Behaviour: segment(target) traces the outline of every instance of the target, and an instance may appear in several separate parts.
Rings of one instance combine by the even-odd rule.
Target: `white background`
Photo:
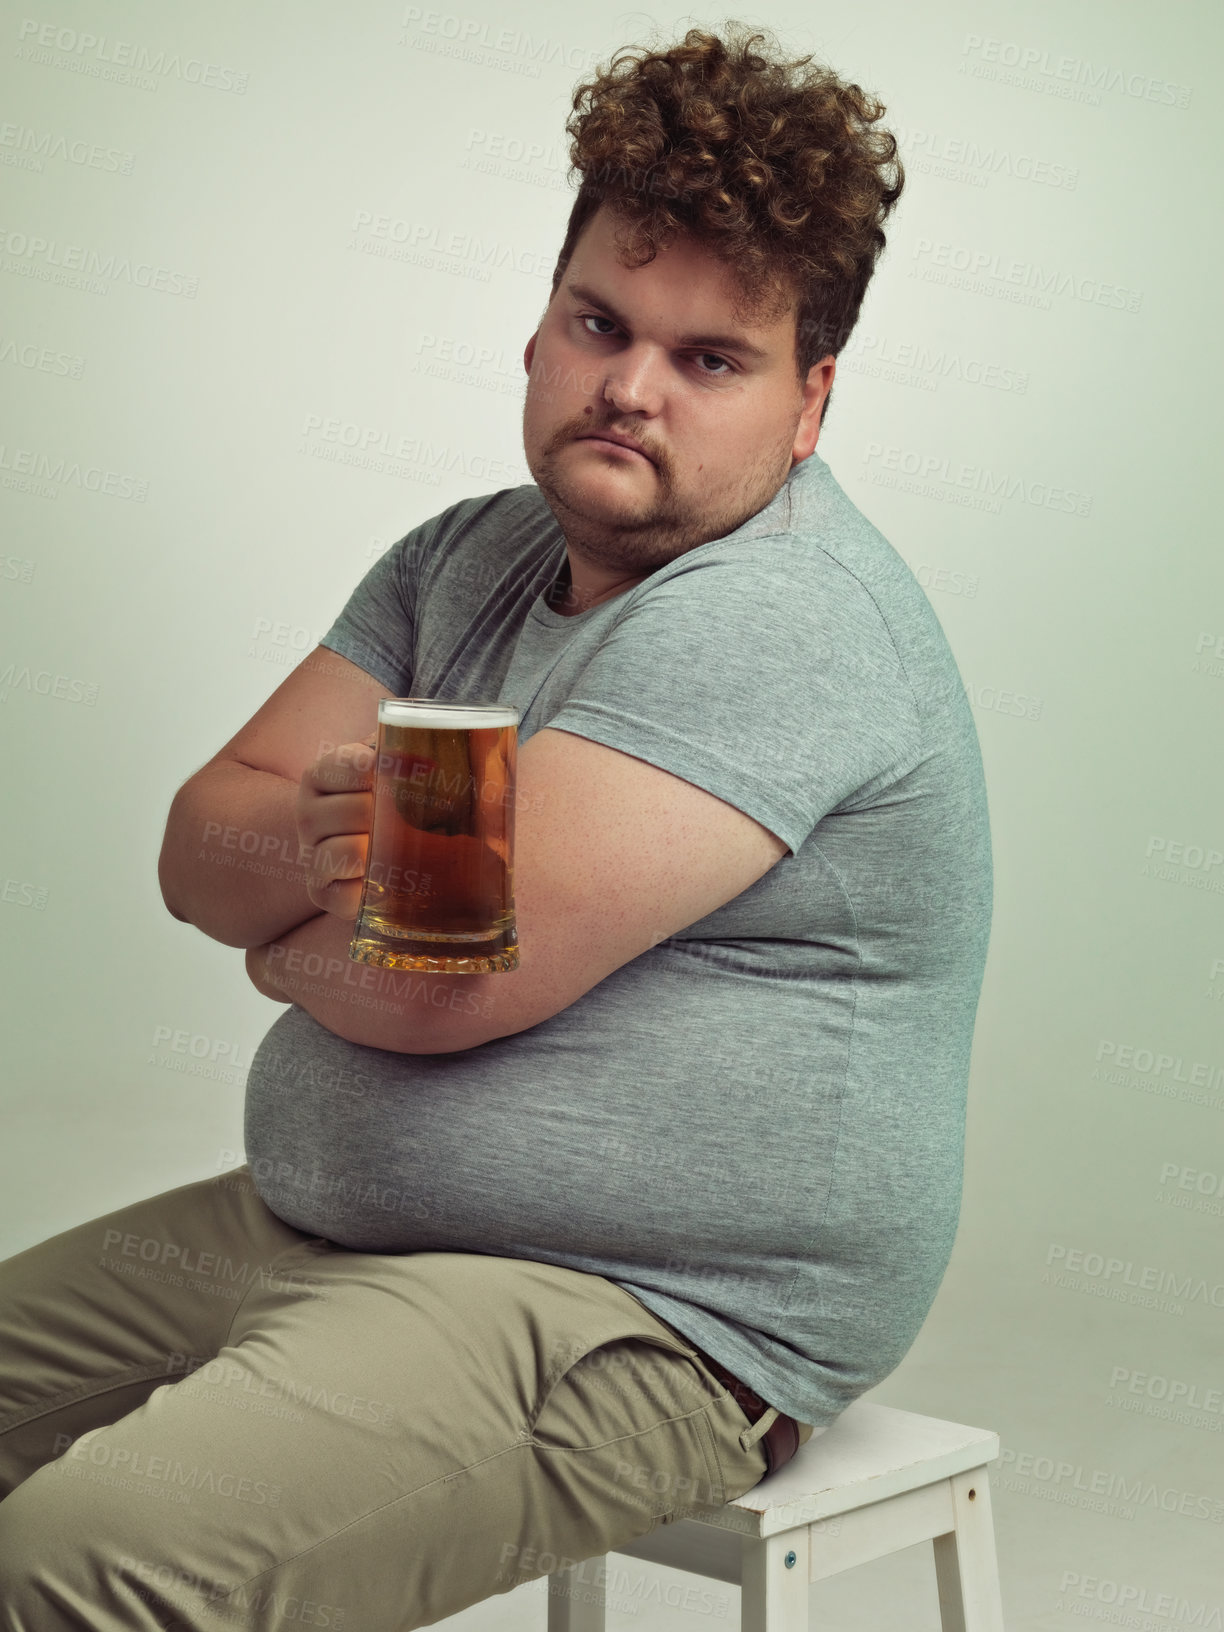
[[[837,10],[779,3],[747,16],[882,97],[907,165],[907,185],[857,331],[843,354],[821,456],[926,585],[976,705],[992,809],[997,905],[974,1054],[963,1219],[947,1279],[917,1344],[874,1399],[997,1430],[1005,1448],[991,1479],[1009,1630],[1070,1627],[1146,1603],[1133,1625],[1222,1625],[1224,1521],[1224,824],[1220,764],[1224,613],[1211,458],[1220,365],[1215,5],[860,3]],[[0,22],[0,503],[0,694],[6,815],[0,862],[7,1020],[0,1253],[240,1160],[244,1069],[278,1012],[247,983],[240,954],[169,918],[155,866],[172,795],[310,651],[380,551],[455,500],[528,480],[521,442],[522,349],[542,312],[571,199],[563,128],[573,87],[616,48],[723,22],[723,15],[576,12],[561,0],[451,13],[388,4],[182,7],[64,4]],[[914,1549],[814,1590],[823,1628],[923,1631],[938,1624],[929,1549]],[[613,1625],[709,1624],[710,1610],[658,1608],[667,1573],[625,1562]],[[538,1582],[456,1617],[472,1627],[542,1624],[543,1586]],[[137,49],[156,66],[145,77],[115,65]]]

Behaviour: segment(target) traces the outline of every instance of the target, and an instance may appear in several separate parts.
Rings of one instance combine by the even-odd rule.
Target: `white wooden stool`
[[[825,1432],[815,1434],[784,1467],[726,1506],[696,1509],[615,1550],[619,1553],[741,1586],[741,1632],[808,1632],[808,1584],[928,1539],[932,1541],[943,1632],[1004,1632],[986,1465],[1000,1454],[997,1434],[858,1399]],[[558,1571],[549,1577],[548,1632],[605,1632],[607,1554]]]

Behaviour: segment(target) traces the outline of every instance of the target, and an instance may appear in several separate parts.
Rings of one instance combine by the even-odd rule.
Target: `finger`
[[[308,881],[321,888],[334,880],[361,879],[364,875],[369,845],[368,836],[351,834],[331,838],[314,847],[308,859]]]
[[[373,795],[369,793],[336,794],[327,796],[304,790],[299,794],[296,809],[299,842],[304,845],[320,844],[335,836],[369,835],[373,814]]]
[[[321,756],[303,773],[303,784],[321,793],[332,793],[371,788],[373,781],[373,775],[377,752],[372,744],[361,742],[340,745]]]
[[[363,884],[361,878],[353,881],[334,880],[325,885],[308,886],[308,893],[313,903],[319,908],[343,920],[351,922],[356,920],[360,909]]]

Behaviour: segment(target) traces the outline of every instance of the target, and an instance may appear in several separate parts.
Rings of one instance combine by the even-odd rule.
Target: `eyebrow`
[[[716,350],[728,350],[736,352],[754,361],[767,361],[769,356],[768,352],[739,336],[708,333],[687,333],[677,337],[677,345],[684,347],[701,347]],[[579,302],[595,306],[625,330],[632,326],[608,301],[586,286],[571,282],[566,284],[567,291]]]

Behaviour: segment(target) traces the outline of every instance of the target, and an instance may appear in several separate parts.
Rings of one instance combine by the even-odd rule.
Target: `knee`
[[[72,1480],[70,1490],[62,1467],[53,1464],[31,1476],[0,1503],[0,1580],[3,1584],[0,1632],[60,1632],[65,1626],[105,1626],[110,1632],[153,1627],[185,1629],[200,1624],[192,1615],[187,1585],[175,1578],[185,1573],[155,1562],[158,1542],[144,1531],[139,1512],[130,1512],[113,1491],[89,1488],[87,1481]]]
[[[0,1626],[7,1632],[39,1632],[56,1624],[66,1606],[65,1597],[64,1554],[72,1528],[66,1527],[51,1502],[37,1487],[33,1475],[8,1494],[0,1504],[0,1579],[4,1584]],[[82,1611],[89,1600],[77,1599],[73,1607]]]

